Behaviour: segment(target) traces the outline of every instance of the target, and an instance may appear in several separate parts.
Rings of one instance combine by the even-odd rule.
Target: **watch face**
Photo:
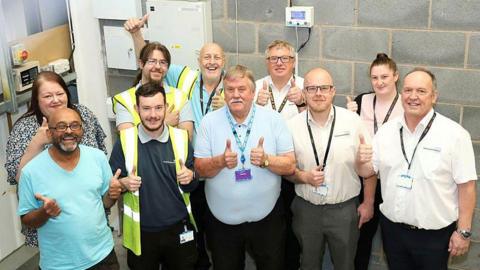
[[[471,237],[472,233],[469,231],[464,230],[460,230],[459,232],[462,236],[463,238],[467,239]]]

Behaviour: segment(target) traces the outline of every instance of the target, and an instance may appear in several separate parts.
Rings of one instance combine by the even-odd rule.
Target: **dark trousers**
[[[196,223],[198,230],[196,235],[197,243],[198,259],[194,269],[209,269],[210,265],[211,265],[209,257],[207,253],[205,235],[205,220],[208,207],[206,200],[204,188],[205,184],[205,181],[200,181],[198,186],[191,194],[191,198],[192,210]]]
[[[112,248],[112,250],[103,260],[91,267],[86,270],[118,270],[120,269],[115,251]],[[40,270],[41,270],[40,266],[39,269]]]
[[[378,228],[380,212],[379,207],[382,201],[381,192],[380,179],[378,179],[375,193],[374,210],[374,214],[371,220],[361,226],[359,239],[357,245],[357,249],[355,258],[354,262],[355,266],[355,270],[368,270],[369,262],[371,254],[372,246],[372,242]],[[363,179],[361,179],[361,191],[359,197],[360,203],[364,202],[363,201]]]
[[[180,241],[180,235],[184,230],[184,225],[188,222],[182,221],[161,232],[151,232],[141,231],[141,255],[137,256],[130,250],[127,251],[127,263],[130,269],[139,270],[158,270],[160,265],[173,270],[193,270],[197,259],[196,241],[194,240],[181,244]],[[193,226],[188,224],[188,229],[193,231]]]
[[[255,222],[248,222],[237,225],[231,225],[225,224],[214,217],[212,213],[208,210],[206,228],[208,246],[212,253],[213,266],[215,270],[243,270],[245,267],[245,253],[247,249],[255,262],[257,270],[284,270],[285,224],[282,198],[280,198],[277,202],[273,210],[262,220]]]
[[[298,270],[300,266],[300,245],[296,237],[292,227],[292,223],[293,215],[291,209],[291,205],[295,196],[295,187],[294,183],[282,178],[281,191],[281,196],[283,200],[285,212],[285,220],[286,228],[285,235],[286,239],[285,258],[285,270]]]
[[[406,269],[425,270],[447,270],[449,254],[448,250],[449,240],[456,227],[455,222],[444,228],[436,230],[413,229],[404,224],[395,223],[381,214],[380,223],[382,233],[383,245],[387,260],[388,265],[390,270],[402,270]]]

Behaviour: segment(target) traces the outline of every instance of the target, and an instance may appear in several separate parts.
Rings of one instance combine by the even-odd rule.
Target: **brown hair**
[[[378,53],[374,61],[371,63],[369,71],[369,75],[371,75],[371,71],[373,67],[382,65],[386,65],[395,73],[399,72],[396,64],[394,60],[388,57],[388,55],[384,53]]]
[[[274,40],[268,45],[265,51],[266,58],[267,57],[269,57],[270,50],[276,47],[279,47],[288,49],[291,57],[295,57],[295,50],[293,46],[288,42],[284,40]]]
[[[145,65],[148,59],[155,50],[161,51],[163,55],[168,63],[168,67],[170,66],[171,62],[171,57],[170,53],[166,47],[162,44],[158,42],[152,42],[145,45],[140,52],[139,59],[142,64]],[[142,77],[142,69],[140,69],[138,73],[134,82],[133,86],[135,86],[141,81]]]
[[[39,104],[39,89],[44,82],[52,82],[56,83],[61,86],[61,87],[65,92],[67,96],[67,107],[71,109],[75,109],[71,102],[71,96],[67,86],[62,77],[54,72],[48,71],[44,71],[39,73],[37,77],[33,83],[31,95],[31,99],[29,107],[26,113],[21,116],[20,119],[33,115],[35,115],[37,122],[41,125],[44,116],[40,109]]]
[[[149,82],[149,83],[144,84],[138,88],[135,93],[137,106],[139,106],[139,103],[140,97],[152,97],[159,93],[161,93],[163,97],[165,105],[166,103],[166,95],[164,87],[160,84],[158,83],[153,83]]]

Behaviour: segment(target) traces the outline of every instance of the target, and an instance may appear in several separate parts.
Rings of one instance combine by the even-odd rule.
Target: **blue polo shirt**
[[[281,177],[273,173],[267,168],[261,168],[250,164],[250,149],[257,147],[260,137],[264,137],[264,149],[267,154],[278,155],[294,151],[292,137],[282,117],[278,113],[253,104],[245,123],[236,123],[233,117],[234,125],[241,142],[245,138],[248,122],[252,116],[253,106],[257,106],[253,120],[251,132],[245,150],[245,169],[251,169],[252,179],[240,182],[235,181],[235,171],[241,168],[240,158],[241,154],[226,115],[229,111],[227,106],[207,114],[202,121],[197,135],[194,154],[198,158],[210,158],[224,153],[227,139],[231,139],[231,150],[237,153],[239,161],[237,167],[233,169],[224,168],[215,177],[206,179],[205,186],[206,199],[210,210],[217,219],[226,224],[235,225],[247,222],[259,221],[268,215],[274,207],[280,193]]]

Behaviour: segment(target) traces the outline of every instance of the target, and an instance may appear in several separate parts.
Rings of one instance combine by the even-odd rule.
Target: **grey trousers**
[[[328,245],[332,260],[335,270],[354,270],[354,261],[359,233],[358,224],[359,218],[357,214],[358,198],[354,198],[342,203],[330,205],[314,205],[300,197],[296,196],[291,206],[293,214],[293,228],[301,247],[301,270],[321,270],[323,257],[326,244]]]

